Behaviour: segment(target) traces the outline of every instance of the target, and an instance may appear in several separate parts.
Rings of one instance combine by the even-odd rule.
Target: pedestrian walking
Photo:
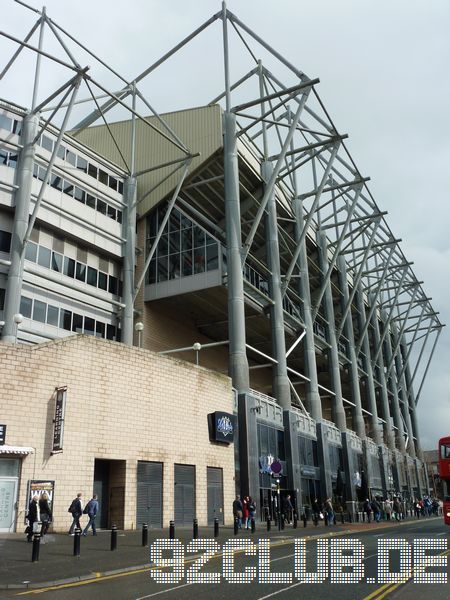
[[[82,493],[80,492],[72,502],[68,510],[71,514],[73,520],[69,530],[69,535],[74,535],[75,528],[81,529],[80,518],[83,514]]]
[[[288,494],[284,500],[283,509],[285,521],[286,521],[289,525],[292,519],[293,510],[293,506],[291,500],[291,496]]]
[[[52,511],[49,502],[49,497],[46,492],[42,492],[40,496],[39,501],[40,521],[42,522],[41,537],[41,543],[45,543],[44,541],[44,537],[47,533],[50,525],[52,521]]]
[[[402,514],[401,504],[398,498],[399,497],[394,497],[393,502],[393,511],[394,519],[398,522],[401,518],[401,512]]]
[[[367,518],[367,520],[370,524],[371,520],[372,509],[371,504],[368,498],[364,501],[363,506],[363,510],[366,514]]]
[[[83,509],[83,514],[87,514],[89,518],[89,522],[88,523],[83,531],[83,536],[87,536],[88,531],[91,526],[94,537],[97,535],[96,530],[96,526],[95,522],[99,507],[98,498],[97,494],[94,494],[87,504],[84,510]]]
[[[370,506],[373,512],[374,518],[374,522],[378,523],[380,522],[381,514],[381,508],[377,500],[373,499],[370,504]]]
[[[312,504],[313,522],[316,523],[320,520],[323,519],[322,506],[321,502],[316,498]]]
[[[25,531],[27,535],[27,541],[31,542],[33,538],[33,534],[36,528],[35,523],[39,523],[40,519],[39,508],[39,498],[36,494],[32,499],[29,504],[27,517],[28,525]]]
[[[327,515],[328,523],[330,524],[334,522],[334,512],[332,504],[331,498],[327,498],[324,504],[324,511]]]
[[[233,514],[235,519],[238,519],[238,528],[242,528],[243,509],[243,505],[241,499],[239,495],[237,495],[235,500],[233,502]]]
[[[242,522],[246,529],[249,529],[249,496],[245,496],[242,501]]]
[[[249,497],[248,507],[249,509],[249,521],[251,526],[251,522],[253,518],[254,520],[256,516],[256,502],[251,498],[253,497]]]
[[[384,510],[386,517],[386,518],[389,522],[391,519],[392,512],[393,508],[392,507],[392,503],[390,499],[388,498],[387,497],[384,503]]]

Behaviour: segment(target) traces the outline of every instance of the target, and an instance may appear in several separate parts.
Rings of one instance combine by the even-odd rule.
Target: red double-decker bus
[[[450,525],[450,436],[439,439],[439,475],[442,482],[444,495],[443,511],[445,524]]]

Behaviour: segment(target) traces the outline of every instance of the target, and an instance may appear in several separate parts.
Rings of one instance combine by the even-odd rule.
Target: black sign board
[[[6,436],[6,428],[7,428],[6,424],[0,424],[0,445],[4,445],[5,444]]]
[[[234,415],[229,413],[217,411],[208,415],[209,423],[210,440],[212,441],[224,443],[228,444],[233,443],[236,424],[236,419]]]
[[[63,448],[64,424],[66,397],[67,388],[57,388],[56,391],[55,414],[54,421],[53,420],[54,425],[52,453],[62,452]]]

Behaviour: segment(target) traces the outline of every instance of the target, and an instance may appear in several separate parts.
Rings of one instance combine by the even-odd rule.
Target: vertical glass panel
[[[118,183],[118,190],[120,194],[123,194],[123,183],[124,182],[120,181]]]
[[[279,430],[277,430],[277,450],[278,458],[281,460],[285,460],[285,449],[284,436],[284,432]]]
[[[16,119],[14,119],[13,122],[13,127],[12,132],[17,135],[21,135],[22,129],[22,121],[20,121]]]
[[[107,332],[106,336],[108,340],[112,340],[115,341],[117,336],[116,331],[116,327],[112,325],[108,324],[107,325]]]
[[[49,151],[50,152],[54,151],[53,150],[53,140],[47,136],[45,135],[43,135],[41,139],[41,144],[44,149]]]
[[[66,152],[66,161],[73,166],[76,166],[76,156],[72,151],[68,150]]]
[[[118,281],[116,277],[110,275],[109,278],[109,280],[108,291],[113,294],[117,294],[118,290]]]
[[[99,169],[98,172],[98,178],[101,183],[105,185],[108,185],[108,174],[104,171],[101,169]]]
[[[114,220],[116,220],[116,209],[113,207],[109,205],[107,205],[107,216],[113,219]]]
[[[95,211],[96,205],[96,197],[93,196],[89,194],[86,194],[86,205],[89,207],[94,209]]]
[[[26,318],[31,318],[32,308],[32,299],[22,296],[21,295],[20,310],[20,314],[21,314]]]
[[[60,328],[62,328],[66,330],[71,331],[72,312],[68,310],[64,309],[60,309]]]
[[[108,278],[107,274],[100,271],[98,273],[98,287],[106,291],[107,289]]]
[[[75,313],[73,313],[72,326],[72,331],[76,332],[77,333],[82,333],[83,331],[83,316]]]
[[[95,335],[95,321],[93,318],[89,317],[86,316],[84,320],[84,333],[85,333],[89,335]]]
[[[75,260],[71,258],[67,257],[64,257],[64,262],[63,271],[64,275],[66,275],[73,278],[75,274]]]
[[[218,245],[216,242],[214,245],[206,246],[206,263],[207,267],[206,267],[208,271],[217,269],[219,265],[218,264]]]
[[[48,305],[47,310],[47,323],[50,325],[56,326],[57,328],[59,321],[59,308],[51,305]]]
[[[98,168],[94,165],[90,163],[88,163],[88,172],[89,176],[93,177],[93,178],[97,179],[98,172]]]
[[[93,268],[88,266],[87,271],[87,283],[90,285],[97,287],[97,270]]]
[[[72,183],[66,180],[64,180],[64,185],[63,189],[64,193],[73,197],[73,193],[74,187]]]
[[[180,213],[177,209],[173,209],[169,219],[169,232],[178,232],[180,229]]]
[[[57,152],[57,156],[62,159],[65,160],[66,150],[64,146],[60,144],[60,145]]]
[[[96,334],[95,332],[96,337],[99,337],[104,338],[105,336],[105,328],[106,330],[105,323],[104,323],[97,321],[96,324],[96,330],[95,328]]]
[[[205,243],[205,234],[204,230],[199,227],[195,227],[193,228],[194,238],[194,248],[200,247],[204,245]]]
[[[81,172],[87,173],[88,169],[88,164],[87,160],[79,156],[77,156],[77,163],[76,165],[78,170],[83,171]]]
[[[152,284],[156,283],[156,260],[157,259],[153,258],[150,263],[148,273],[148,284]]]
[[[39,246],[38,255],[38,264],[46,268],[50,268],[51,254],[51,250],[42,246]]]
[[[155,209],[149,216],[147,220],[147,237],[155,237],[157,233],[157,212]]]
[[[86,192],[77,186],[74,187],[75,191],[74,196],[76,200],[82,203],[85,203],[86,199]]]
[[[5,477],[19,477],[20,471],[20,465],[21,461],[20,459],[0,458],[0,476]]]
[[[0,230],[0,252],[10,253],[11,237],[11,233],[4,231]]]
[[[34,321],[38,321],[44,323],[46,322],[46,307],[47,307],[46,303],[42,302],[38,300],[34,300],[33,313],[33,319]]]
[[[121,210],[117,210],[117,221],[120,223],[122,223],[122,212]]]
[[[180,214],[181,229],[185,229],[193,227],[192,226],[192,221],[187,217],[181,213]]]
[[[62,190],[63,185],[63,181],[61,177],[56,175],[52,175],[50,181],[50,186],[58,190]]]
[[[0,148],[0,164],[7,165],[8,161],[8,157],[9,155],[8,151],[2,148]]]
[[[167,255],[162,257],[158,257],[157,265],[158,281],[159,282],[166,281],[168,278],[168,259]]]
[[[0,129],[6,130],[7,132],[11,132],[12,126],[12,119],[4,114],[0,114]]]
[[[117,179],[113,177],[110,175],[108,179],[108,186],[112,189],[116,191],[117,189]]]
[[[192,257],[192,252],[183,252],[181,255],[182,275],[185,276],[189,276],[193,274]]]
[[[186,229],[181,231],[181,249],[184,251],[190,250],[192,247],[192,229]]]
[[[193,252],[194,252],[194,272],[197,273],[201,273],[205,271],[205,249],[206,248],[203,247],[199,248],[195,248]]]
[[[18,157],[19,156],[10,154],[9,157],[8,166],[15,169],[17,167]]]
[[[97,199],[97,203],[96,208],[99,213],[106,215],[107,206],[105,202],[99,199]]]
[[[168,253],[168,237],[166,234],[162,235],[158,243],[158,247],[157,248],[158,252],[158,256],[166,256]]]
[[[178,254],[171,254],[173,255],[169,255],[169,279],[176,279],[180,277],[180,255]]]
[[[174,231],[169,234],[169,254],[178,253],[180,250],[180,232],[178,231]]]
[[[75,275],[76,279],[80,281],[85,282],[86,278],[86,267],[87,266],[82,263],[77,262],[76,265],[76,270]]]
[[[51,266],[52,270],[62,273],[63,269],[63,255],[55,252],[52,252],[52,261]]]
[[[207,234],[206,237],[206,245],[212,245],[217,244],[217,241],[212,237]]]

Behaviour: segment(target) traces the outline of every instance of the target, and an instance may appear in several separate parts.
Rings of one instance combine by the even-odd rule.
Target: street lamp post
[[[17,344],[18,330],[20,324],[22,323],[23,319],[23,315],[19,313],[15,314],[14,313],[13,319],[16,326],[15,327],[15,342],[13,343]]]
[[[135,331],[139,332],[138,333],[138,347],[141,348],[141,340],[142,332],[144,328],[144,324],[141,322],[137,322],[135,325]]]

